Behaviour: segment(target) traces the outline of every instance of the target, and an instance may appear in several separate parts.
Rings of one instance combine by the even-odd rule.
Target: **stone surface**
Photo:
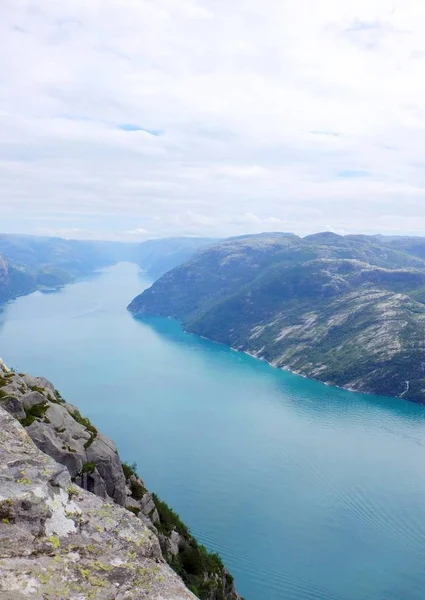
[[[124,506],[126,497],[125,482],[121,461],[114,443],[95,429],[88,420],[82,419],[77,408],[58,397],[54,385],[45,378],[11,373],[3,363],[0,367],[0,376],[6,376],[7,383],[2,389],[5,395],[0,401],[0,405],[17,418],[21,420],[39,405],[46,406],[41,418],[35,419],[28,427],[28,433],[39,448],[68,469],[71,476],[82,487],[104,498],[109,497],[119,504]],[[85,466],[93,462],[97,466],[93,473],[84,473]]]
[[[204,600],[241,600],[233,585],[233,579],[221,563],[202,549],[178,517],[162,502],[147,490],[143,481],[131,466],[125,465],[125,471],[113,442],[101,434],[88,419],[82,417],[76,406],[66,403],[48,379],[13,373],[0,359],[0,405],[14,418],[20,420],[29,436],[44,456],[41,462],[57,465],[46,485],[68,491],[68,501],[61,491],[56,490],[55,505],[62,505],[60,515],[56,514],[55,521],[69,528],[75,521],[76,531],[70,530],[67,535],[81,533],[80,518],[71,516],[70,501],[77,502],[79,498],[91,499],[104,513],[120,505],[127,509],[124,514],[148,531],[153,545],[156,549],[155,560],[166,561],[192,585]],[[57,535],[49,520],[51,516],[45,509],[50,507],[50,501],[42,502],[37,495],[15,502],[9,497],[8,486],[3,486],[0,479],[0,495],[5,492],[6,504],[2,507],[0,496],[0,567],[3,545],[6,558],[33,555],[35,542],[45,529],[47,535]],[[41,479],[39,470],[34,472],[34,459],[30,456],[17,462],[18,473],[15,477],[21,485],[28,486]],[[121,590],[116,595],[109,595],[109,588],[104,586],[106,595],[77,595],[78,598],[134,598]],[[20,579],[13,589],[7,589],[14,575],[11,562],[4,586],[9,592],[22,591]],[[203,571],[190,572],[191,564],[198,564],[203,564]],[[95,524],[94,539],[101,543],[99,524]],[[184,562],[189,553],[196,561],[188,564],[183,569]],[[54,598],[49,588],[43,591],[43,598]],[[103,555],[108,561],[113,560],[113,553],[106,550]],[[168,596],[140,595],[136,598],[146,597],[160,599]],[[15,433],[20,436],[23,431],[16,421]],[[25,573],[32,572],[24,562],[20,567]],[[3,525],[15,525],[13,529],[4,530]],[[14,532],[11,536],[5,538],[2,546],[2,536]],[[81,496],[80,488],[91,494]],[[50,475],[47,468],[41,472],[45,476]],[[109,541],[110,549],[118,547]],[[120,529],[125,520],[120,517]],[[100,571],[110,572],[103,566]],[[137,553],[136,564],[141,561]],[[111,527],[109,533],[114,535]]]
[[[113,599],[192,600],[196,597],[185,588],[184,584],[163,560],[157,537],[138,519],[128,511],[114,503],[107,502],[73,485],[67,469],[39,450],[17,420],[0,407],[0,598],[66,599]]]
[[[109,539],[99,535],[107,530],[101,523],[91,523],[99,510],[108,523],[107,534],[120,536],[122,525],[131,517],[146,534],[152,547],[153,559],[162,563],[167,562],[190,583],[204,600],[240,600],[233,583],[233,579],[223,565],[201,548],[182,522],[167,506],[147,490],[143,481],[132,467],[122,465],[114,443],[99,432],[89,420],[81,416],[76,406],[66,403],[48,379],[14,373],[0,360],[0,405],[10,416],[9,421],[0,413],[0,432],[4,421],[5,452],[13,446],[13,433],[30,448],[34,447],[16,420],[15,430],[10,429],[10,417],[19,420],[41,453],[36,460],[30,452],[13,463],[12,480],[28,491],[32,485],[47,486],[50,496],[46,499],[45,493],[34,492],[17,500],[6,483],[7,477],[0,481],[0,566],[7,566],[3,587],[10,598],[22,592],[39,598],[39,588],[25,578],[25,574],[42,583],[42,598],[73,598],[69,595],[51,595],[60,583],[54,573],[53,582],[48,586],[52,569],[49,565],[38,575],[27,562],[12,561],[12,557],[21,559],[45,552],[45,537],[49,535],[53,551],[63,547],[64,543],[59,546],[55,527],[65,528],[64,535],[74,535],[68,554],[74,559],[62,561],[60,553],[52,554],[54,561],[65,563],[65,574],[71,578],[70,588],[63,582],[61,594],[76,593],[76,598],[150,598],[158,600],[170,598],[159,588],[162,595],[153,595],[157,588],[149,583],[148,592],[138,589],[139,595],[134,596],[121,589],[119,578],[136,582],[144,580],[132,572],[145,568],[141,554],[130,550],[137,567],[113,564],[115,550],[124,550]],[[73,564],[87,558],[86,564],[96,569],[92,579],[93,587],[103,588],[96,596],[95,591],[84,592],[81,578],[74,578]],[[86,538],[91,537],[100,544],[107,544],[104,552],[96,551],[97,558],[89,557],[85,549],[80,547],[81,535]],[[107,576],[109,583],[120,589],[114,595],[109,584],[101,584],[100,575],[112,572],[106,566],[110,561],[114,575]],[[189,554],[198,566],[200,561],[203,565],[203,570],[192,573],[185,559]],[[119,522],[113,517],[118,504],[128,509],[119,517]],[[80,575],[91,576],[88,567],[75,567]],[[87,520],[82,522],[83,506],[89,507]],[[51,467],[43,467],[41,480],[37,460]],[[50,509],[57,507],[59,511],[52,516]],[[1,558],[10,559],[10,563],[2,563]],[[44,539],[41,549],[36,545]],[[3,593],[0,584],[0,600]],[[46,553],[51,556],[51,547]],[[131,570],[129,577],[125,569]],[[89,553],[93,545],[89,543]]]

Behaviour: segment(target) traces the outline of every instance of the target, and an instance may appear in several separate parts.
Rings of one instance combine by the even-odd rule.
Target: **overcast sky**
[[[226,235],[280,229],[305,234],[315,231],[405,233],[425,235],[425,2],[420,0],[0,0],[0,230],[84,238],[142,239],[168,235]]]

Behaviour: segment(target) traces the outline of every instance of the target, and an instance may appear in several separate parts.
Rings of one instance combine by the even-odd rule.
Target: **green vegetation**
[[[140,511],[140,509],[136,507],[127,507],[127,511],[128,510],[137,516],[139,515]]]
[[[7,378],[4,376],[0,376],[0,388],[5,387],[9,383]],[[8,395],[5,391],[0,389],[0,398]]]
[[[133,476],[138,477],[137,470],[137,463],[133,462],[131,465],[123,461],[122,466],[123,470],[126,480],[129,480],[131,476]]]
[[[90,473],[94,472],[96,468],[96,464],[93,462],[87,462],[82,466],[81,473],[84,474]]]
[[[154,493],[152,496],[159,515],[160,521],[158,528],[160,532],[169,535],[174,530],[176,531],[184,537],[190,536],[189,530],[176,513],[163,501]]]
[[[55,388],[55,396],[56,396],[55,400],[51,400],[60,403],[65,403],[65,401],[60,392]]]
[[[130,485],[132,494],[131,494],[133,498],[137,500],[141,500],[147,491],[142,484],[138,481],[131,481]]]
[[[40,393],[40,394],[44,395],[46,391],[45,389],[39,386],[34,385],[30,385],[28,386],[31,391]]]
[[[163,501],[159,499],[157,495],[153,494],[154,501],[159,517],[158,532],[167,537],[174,531],[178,532],[182,539],[180,552],[174,557],[167,552],[167,546],[163,541],[161,545],[166,559],[174,570],[178,573],[190,590],[202,600],[213,598],[220,600],[225,600],[223,581],[228,585],[233,584],[233,578],[226,571],[222,561],[218,554],[209,552],[204,546],[199,544],[177,514]]]
[[[45,414],[49,406],[48,402],[42,402],[35,405],[30,408],[24,408],[26,415],[27,416],[19,421],[25,427],[29,426],[37,419],[41,420],[42,418],[46,419]]]
[[[146,488],[142,484],[140,478],[137,473],[137,463],[133,463],[130,465],[124,462],[122,465],[124,475],[130,487],[132,497],[136,500],[141,500],[146,493],[147,492]]]
[[[74,419],[76,421],[81,425],[85,427],[90,434],[90,439],[83,445],[86,449],[91,446],[91,445],[97,436],[98,432],[95,426],[91,422],[88,418],[82,416],[78,410],[73,411],[69,413]]]

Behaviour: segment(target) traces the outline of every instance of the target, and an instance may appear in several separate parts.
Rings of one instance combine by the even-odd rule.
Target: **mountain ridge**
[[[424,352],[425,326],[425,259],[406,251],[406,247],[417,249],[418,244],[401,239],[372,239],[368,236],[341,236],[325,233],[304,238],[274,237],[267,235],[227,240],[202,251],[189,261],[167,273],[130,303],[129,309],[134,315],[153,314],[176,318],[182,322],[186,330],[247,352],[276,366],[334,385],[365,392],[397,396],[421,402],[425,401],[425,357]]]
[[[135,263],[142,268],[148,277],[157,278],[167,271],[195,255],[200,248],[209,246],[218,240],[207,238],[182,237],[153,239],[140,243],[105,241],[69,240],[61,238],[12,234],[0,234],[0,304],[12,299],[38,290],[57,289],[80,278],[91,274],[102,268],[124,261]]]

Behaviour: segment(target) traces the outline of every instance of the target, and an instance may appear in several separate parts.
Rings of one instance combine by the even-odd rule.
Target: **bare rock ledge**
[[[181,580],[164,561],[157,536],[136,516],[121,506],[84,490],[72,483],[69,470],[38,449],[21,424],[7,412],[0,407],[0,596],[1,600],[24,599],[132,600],[147,598],[154,600],[195,600],[195,596],[186,588]]]

